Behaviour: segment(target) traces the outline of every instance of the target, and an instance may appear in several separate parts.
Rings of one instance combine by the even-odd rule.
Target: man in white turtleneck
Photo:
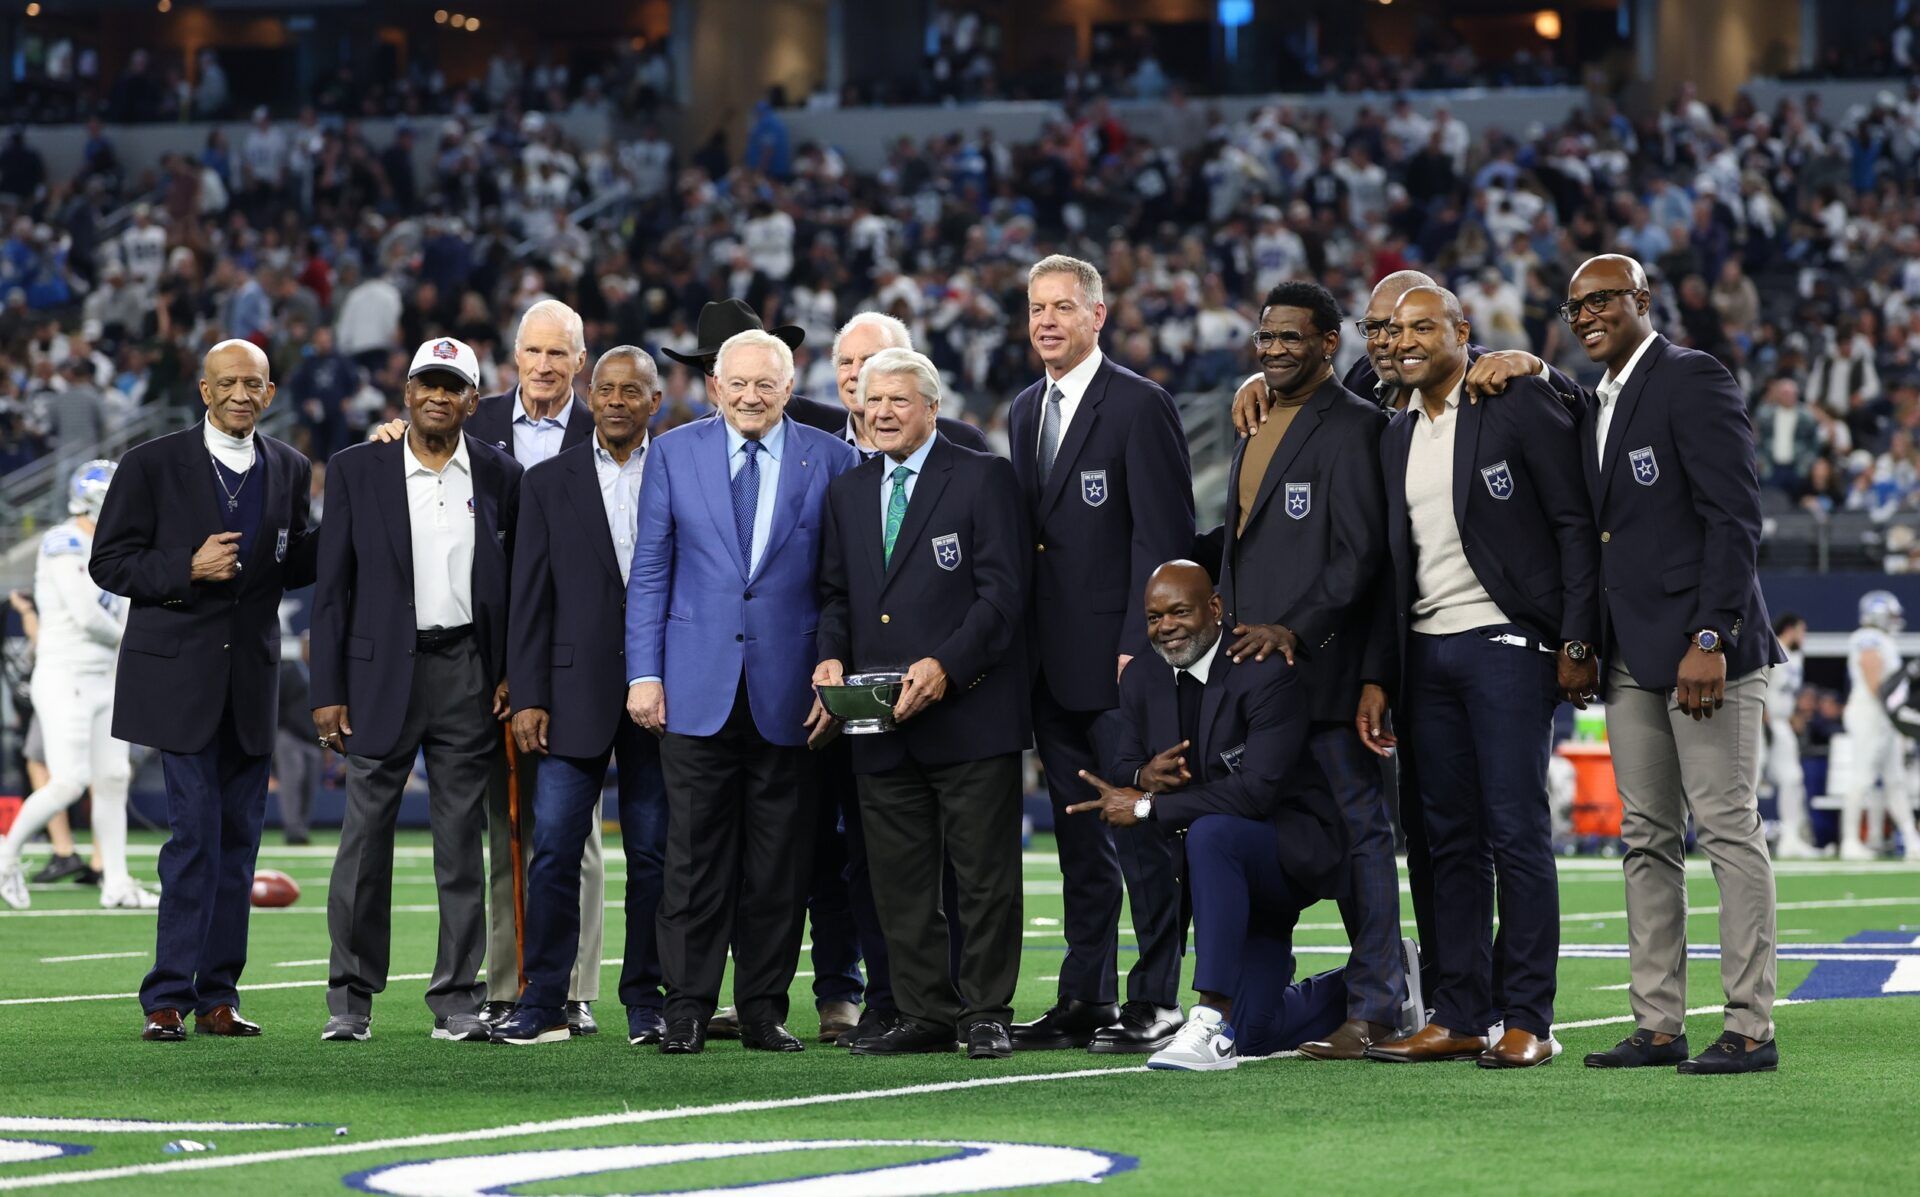
[[[208,414],[202,425],[137,446],[124,457],[100,514],[88,570],[97,586],[132,603],[117,666],[112,736],[161,751],[171,834],[157,861],[162,886],[154,966],[139,991],[148,1041],[182,1041],[189,1010],[200,1033],[251,1037],[261,1029],[239,1015],[238,980],[246,959],[250,890],[264,814],[270,756],[275,740],[280,639],[278,607],[285,591],[313,582],[316,540],[310,514],[310,462],[289,445],[256,432],[256,424],[275,396],[265,354],[248,341],[228,340],[206,354],[199,389]]]

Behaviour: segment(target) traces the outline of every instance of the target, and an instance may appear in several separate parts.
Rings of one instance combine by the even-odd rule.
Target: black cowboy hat
[[[690,352],[684,353],[663,347],[663,352],[670,358],[706,372],[726,340],[741,332],[752,330],[763,330],[795,349],[804,341],[805,331],[798,326],[784,325],[765,331],[762,321],[749,305],[736,297],[703,304],[696,326],[697,347]]]

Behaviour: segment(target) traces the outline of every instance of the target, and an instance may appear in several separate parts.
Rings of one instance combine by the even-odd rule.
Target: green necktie
[[[915,471],[902,464],[892,471],[892,489],[888,500],[883,535],[883,564],[888,564],[906,512],[908,502],[907,483]]]

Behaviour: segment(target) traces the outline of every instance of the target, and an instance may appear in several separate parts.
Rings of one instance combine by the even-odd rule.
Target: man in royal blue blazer
[[[478,364],[463,342],[441,337],[419,346],[404,392],[410,425],[401,441],[351,446],[330,462],[312,621],[310,698],[320,739],[346,757],[347,806],[328,891],[328,927],[332,945],[323,1040],[364,1042],[370,1035],[372,998],[385,988],[389,964],[394,820],[416,756],[425,752],[441,928],[435,966],[426,991],[435,1039],[485,1043],[489,1030],[480,1012],[485,990],[477,975],[486,947],[482,846],[487,791],[505,768],[500,722],[507,716],[505,647],[509,565],[521,467],[506,455],[462,433],[477,396]]]
[[[855,1054],[885,1055],[952,1050],[958,1036],[973,1059],[1010,1056],[1009,1022],[1021,951],[1021,754],[1030,742],[1027,667],[1022,649],[1029,559],[1024,513],[1011,467],[1004,459],[957,448],[935,431],[942,387],[934,363],[909,349],[876,353],[859,378],[866,429],[881,453],[829,486],[822,568],[819,685],[842,685],[846,674],[905,667],[906,683],[894,709],[896,731],[850,738],[874,897],[887,945],[897,1018],[849,1045]],[[963,948],[955,977],[941,880],[951,859]]]
[[[1585,1061],[1598,1068],[1676,1065],[1682,1073],[1745,1073],[1778,1068],[1771,1013],[1776,987],[1775,885],[1756,798],[1768,668],[1784,660],[1756,578],[1761,512],[1749,416],[1738,386],[1717,359],[1673,344],[1652,329],[1649,283],[1638,261],[1607,254],[1586,262],[1572,277],[1561,313],[1590,358],[1607,366],[1599,388],[1585,394],[1580,467],[1599,528],[1608,732],[1622,799],[1634,1034]],[[1726,998],[1723,1036],[1691,1060],[1684,1034],[1687,962],[1685,836],[1689,814],[1720,888],[1721,975]],[[1482,368],[1489,391],[1538,367],[1531,356],[1506,354]]]
[[[662,969],[668,991],[663,1053],[686,1054],[704,1050],[707,1020],[715,1011],[730,946],[742,1043],[752,1050],[800,1051],[804,1046],[783,1027],[800,941],[814,818],[811,770],[805,756],[810,735],[831,733],[831,723],[813,696],[821,515],[828,483],[857,462],[846,443],[784,417],[794,378],[791,348],[771,334],[750,329],[727,340],[716,357],[721,417],[676,428],[655,442],[643,484],[626,619],[627,710],[644,727],[661,735],[670,814],[659,928]]]
[[[625,949],[619,989],[627,1010],[629,1043],[657,1043],[665,1029],[655,926],[662,881],[666,804],[657,740],[625,715],[625,610],[650,421],[661,399],[658,369],[650,355],[633,346],[617,346],[600,355],[587,392],[596,430],[593,442],[567,450],[527,472],[523,482],[513,564],[507,655],[513,732],[523,760],[543,756],[532,800],[535,813],[525,904],[525,988],[516,1011],[494,1027],[495,1041],[519,1045],[560,1041],[571,1034],[565,1007],[581,935],[582,850],[600,821],[601,792],[610,759],[617,763],[622,844],[627,863]]]
[[[1193,984],[1200,1000],[1175,1038],[1147,1062],[1154,1069],[1209,1071],[1233,1068],[1242,1055],[1267,1055],[1329,1034],[1344,1018],[1348,968],[1293,982],[1292,931],[1301,909],[1346,890],[1351,857],[1345,820],[1309,745],[1311,706],[1302,675],[1282,657],[1233,659],[1224,640],[1224,606],[1202,566],[1173,560],[1155,572],[1145,593],[1146,611],[1156,656],[1130,666],[1120,685],[1121,740],[1104,776],[1087,775],[1098,796],[1069,808],[1069,816],[1127,826],[1143,820],[1184,831],[1185,874],[1191,890],[1197,958]]]
[[[199,1033],[251,1036],[261,1029],[239,1015],[238,979],[246,960],[250,897],[276,729],[280,636],[278,608],[285,591],[313,581],[316,539],[309,518],[310,463],[295,448],[256,432],[257,420],[275,396],[265,355],[251,343],[229,339],[206,353],[199,388],[208,415],[202,425],[134,447],[123,458],[99,516],[88,572],[103,591],[132,600],[116,673],[112,735],[159,749],[165,779],[170,834],[156,866],[162,883],[154,965],[140,988],[145,1040],[178,1042],[185,1036],[184,1013],[192,1010]]]
[[[1368,1059],[1404,1062],[1474,1058],[1489,1068],[1530,1067],[1552,1061],[1556,1047],[1551,1034],[1558,954],[1558,890],[1545,788],[1553,710],[1561,697],[1580,702],[1595,689],[1598,610],[1597,552],[1586,495],[1579,483],[1574,421],[1537,380],[1526,383],[1538,400],[1474,405],[1464,402],[1469,327],[1452,292],[1421,286],[1405,293],[1392,317],[1402,379],[1416,394],[1381,439],[1393,601],[1398,706],[1407,712],[1433,867],[1436,930],[1433,1022],[1409,1038],[1367,1048]],[[1497,871],[1504,1008],[1496,1008],[1490,941]],[[1487,1029],[1498,1020],[1506,1029],[1490,1046]]]
[[[1029,269],[1028,333],[1046,375],[1015,398],[1009,418],[1013,465],[1029,508],[1034,547],[1029,639],[1034,665],[1033,719],[1036,741],[1056,815],[1056,837],[1064,887],[1066,951],[1054,1006],[1040,1019],[1015,1028],[1015,1047],[1030,1050],[1092,1046],[1101,1051],[1152,1052],[1179,1027],[1179,970],[1185,942],[1171,844],[1157,825],[1113,830],[1093,820],[1065,820],[1064,809],[1087,796],[1079,772],[1098,769],[1110,755],[1119,730],[1114,714],[1121,672],[1133,657],[1150,652],[1141,603],[1147,577],[1160,563],[1192,552],[1194,513],[1190,463],[1177,409],[1164,389],[1105,358],[1096,344],[1106,314],[1100,273],[1085,261],[1057,254]],[[1116,1007],[1117,934],[1123,877],[1140,955],[1128,977],[1126,1010]]]

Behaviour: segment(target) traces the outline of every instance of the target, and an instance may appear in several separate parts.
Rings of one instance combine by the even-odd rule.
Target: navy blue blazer
[[[1038,438],[1048,381],[1037,382],[1014,398],[1010,416],[1011,458],[1028,507],[1035,544],[1029,640],[1036,668],[1056,701],[1069,710],[1100,711],[1117,703],[1116,656],[1151,654],[1144,612],[1145,582],[1158,565],[1191,554],[1195,541],[1191,467],[1184,433],[1172,399],[1162,387],[1105,358],[1096,370],[1062,439],[1051,475],[1043,487],[1038,476]]]
[[[1369,355],[1363,354],[1348,370],[1342,381],[1347,390],[1379,404],[1375,396],[1379,378]],[[1565,408],[1577,411],[1581,404],[1581,388],[1570,378],[1550,364],[1544,363],[1547,373],[1546,382]],[[1482,346],[1470,344],[1468,348],[1469,362],[1490,351]]]
[[[417,629],[411,535],[402,441],[352,445],[329,461],[311,625],[311,701],[314,708],[346,704],[354,734],[345,738],[349,753],[379,759],[393,752],[410,702]],[[474,636],[490,688],[504,678],[509,568],[522,468],[510,457],[467,434],[466,445],[473,472],[475,534],[471,586]]]
[[[506,658],[512,710],[539,708],[550,713],[549,752],[566,757],[595,757],[610,750],[626,712],[625,616],[627,593],[606,518],[591,442],[566,450],[527,471],[522,478],[512,558]]]
[[[1185,787],[1155,796],[1155,819],[1170,829],[1182,829],[1205,814],[1220,813],[1269,822],[1275,830],[1278,862],[1292,883],[1317,898],[1337,897],[1346,887],[1350,849],[1345,825],[1324,774],[1308,747],[1309,700],[1301,673],[1280,658],[1234,664],[1223,648],[1215,656],[1202,695],[1198,738],[1185,755],[1192,780]],[[1107,781],[1125,786],[1152,756],[1181,742],[1175,674],[1162,658],[1133,661],[1120,680],[1121,735]]]
[[[1454,415],[1453,509],[1467,560],[1484,589],[1507,616],[1539,643],[1557,646],[1567,640],[1599,642],[1598,546],[1587,494],[1578,480],[1580,443],[1574,420],[1539,379],[1516,379],[1502,401],[1461,404]],[[1386,490],[1388,537],[1393,566],[1393,615],[1392,664],[1366,667],[1367,676],[1395,692],[1414,593],[1415,554],[1406,496],[1406,476],[1411,442],[1420,418],[1413,403],[1393,418],[1379,445]]]
[[[519,401],[517,389],[505,393],[479,398],[474,412],[464,424],[465,435],[500,450],[509,457],[515,457],[514,441],[511,428],[512,417]],[[592,412],[577,398],[569,399],[570,413],[562,435],[561,450],[566,450],[590,439],[594,429]]]
[[[1237,530],[1242,464],[1248,442],[1243,437],[1236,446],[1228,477],[1229,517],[1224,526],[1219,582],[1229,630],[1238,622],[1283,624],[1301,637],[1304,658],[1301,665],[1313,719],[1349,723],[1359,698],[1361,655],[1371,628],[1371,597],[1388,569],[1385,506],[1379,463],[1379,439],[1387,421],[1381,409],[1330,379],[1296,412],[1261,481],[1244,534]]]
[[[286,590],[307,586],[314,578],[317,534],[310,518],[311,463],[296,448],[256,433],[256,466],[265,489],[260,527],[239,575],[229,582],[190,582],[191,558],[208,537],[224,531],[214,471],[199,424],[134,447],[122,458],[98,520],[88,572],[103,590],[132,602],[118,658],[112,736],[174,753],[197,753],[214,737],[223,713],[230,707],[239,747],[253,756],[271,753],[275,741],[281,637],[278,608]]]
[[[881,455],[836,478],[828,489],[821,573],[820,657],[842,662],[848,673],[907,666],[924,657],[935,657],[949,676],[946,696],[890,733],[851,737],[855,772],[885,772],[910,760],[923,765],[947,765],[1018,752],[1030,746],[1029,677],[1023,645],[1029,569],[1025,517],[1011,465],[1004,459],[955,447],[937,435],[912,494],[890,561],[884,559],[880,499],[893,463]]]
[[[1762,521],[1750,419],[1737,384],[1719,360],[1656,335],[1629,377],[1610,420],[1604,463],[1599,460],[1596,437],[1597,396],[1587,390],[1581,428],[1581,470],[1601,534],[1600,559],[1606,616],[1603,655],[1619,654],[1638,684],[1651,689],[1672,688],[1691,633],[1707,627],[1723,634],[1729,679],[1787,659],[1775,637],[1756,573]]]
[[[789,398],[786,413],[797,422],[837,436],[843,436],[848,420],[848,414],[843,404],[821,402],[795,394]],[[962,420],[942,416],[937,418],[936,432],[960,448],[984,453],[991,452],[987,439],[981,430]]]

